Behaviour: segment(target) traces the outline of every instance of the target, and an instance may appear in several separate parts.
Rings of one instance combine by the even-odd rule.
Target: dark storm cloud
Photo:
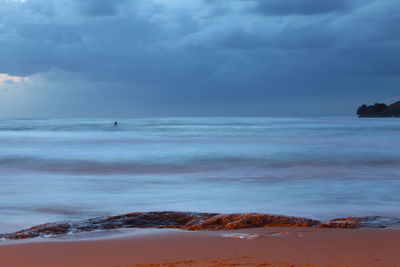
[[[397,90],[393,83],[400,74],[400,35],[398,29],[400,22],[400,7],[395,0],[286,0],[245,0],[219,1],[201,0],[164,2],[160,1],[96,0],[85,1],[71,0],[28,0],[24,2],[0,0],[0,73],[22,76],[38,75],[44,79],[49,90],[62,90],[67,96],[70,89],[71,104],[81,96],[90,95],[90,99],[117,98],[111,108],[130,107],[129,101],[138,101],[149,110],[174,110],[189,109],[193,111],[205,109],[210,113],[222,114],[237,111],[241,114],[268,114],[281,101],[294,102],[298,100],[339,98],[354,99],[354,104],[358,104],[360,94],[375,96],[378,89],[387,99]],[[354,109],[350,100],[346,112]],[[80,87],[80,92],[72,92],[74,87]],[[372,89],[372,85],[382,84],[379,88]]]

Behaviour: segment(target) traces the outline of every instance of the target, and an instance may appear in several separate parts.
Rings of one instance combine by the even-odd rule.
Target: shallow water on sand
[[[75,219],[137,211],[158,211],[162,210],[220,212],[259,212],[301,216],[322,219],[345,216],[384,215],[399,216],[400,196],[400,120],[388,118],[382,119],[361,119],[348,117],[262,118],[150,118],[120,119],[118,127],[113,127],[113,121],[102,119],[50,119],[46,120],[28,119],[0,119],[0,232],[10,231],[35,224],[66,219]]]

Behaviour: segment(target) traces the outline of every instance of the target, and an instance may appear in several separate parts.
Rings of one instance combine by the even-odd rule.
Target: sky
[[[0,0],[0,117],[123,117],[146,116],[272,116],[353,115],[358,105],[379,102],[391,103],[400,99],[400,6],[397,0],[160,0]]]

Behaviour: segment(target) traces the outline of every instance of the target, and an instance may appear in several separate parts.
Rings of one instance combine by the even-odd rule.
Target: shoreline
[[[323,222],[305,218],[256,213],[230,214],[179,212],[138,212],[119,215],[93,218],[79,221],[67,221],[43,224],[10,234],[0,234],[0,251],[1,267],[100,267],[191,266],[195,267],[206,266],[273,266],[277,267],[350,266],[356,267],[373,266],[400,266],[400,218],[382,217],[378,216],[341,218]]]
[[[0,245],[0,256],[3,267],[65,267],[70,266],[87,267],[180,266],[355,266],[400,266],[400,230],[390,229],[335,229],[292,227],[271,227],[234,230],[210,231],[189,231],[165,229],[149,230],[141,233],[135,232],[106,235],[92,239],[76,240],[68,240],[47,238],[14,241]]]
[[[0,234],[0,240],[8,240],[27,239],[39,237],[59,236],[74,233],[90,232],[102,230],[131,229],[140,228],[144,229],[153,228],[160,228],[177,229],[193,231],[214,230],[232,230],[252,228],[277,227],[331,228],[369,229],[380,228],[400,228],[400,218],[378,216],[356,217],[339,218],[330,220],[325,222],[302,217],[285,216],[259,213],[238,213],[230,214],[208,213],[184,212],[164,211],[162,212],[136,212],[119,215],[91,218],[85,220],[75,221],[65,221],[49,223],[34,226],[16,232]]]

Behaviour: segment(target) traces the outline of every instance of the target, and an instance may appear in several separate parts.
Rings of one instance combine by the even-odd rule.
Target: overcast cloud
[[[3,116],[69,116],[242,115],[307,115],[352,114],[357,106],[365,102],[385,101],[399,95],[400,73],[400,6],[397,0],[171,0],[28,0],[22,1],[0,0],[0,111]]]

